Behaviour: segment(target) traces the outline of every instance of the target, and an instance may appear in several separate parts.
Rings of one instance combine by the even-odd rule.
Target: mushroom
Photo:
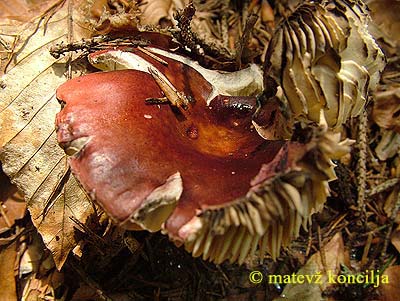
[[[279,255],[279,250],[299,234],[300,226],[307,228],[311,214],[321,209],[329,193],[328,181],[335,178],[332,159],[339,158],[349,151],[350,140],[340,141],[340,134],[329,131],[330,126],[337,129],[350,117],[359,115],[366,102],[368,90],[375,88],[384,65],[384,56],[367,30],[368,16],[366,7],[361,1],[335,0],[304,3],[278,27],[269,47],[263,76],[256,64],[232,74],[209,70],[174,51],[161,35],[164,44],[157,46],[112,48],[90,54],[89,61],[96,67],[105,71],[72,79],[57,89],[57,97],[64,106],[56,119],[57,139],[70,157],[71,170],[94,201],[101,206],[115,223],[128,229],[162,230],[178,245],[182,245],[194,255],[219,263],[225,260],[241,263],[258,250],[262,256],[268,250],[274,259]],[[300,120],[302,124],[292,133],[292,125]],[[158,40],[153,34],[152,43]]]
[[[323,111],[329,127],[339,128],[351,117],[358,116],[366,104],[368,96],[368,91],[375,89],[385,64],[385,58],[380,48],[368,31],[368,25],[369,19],[367,6],[361,1],[342,0],[324,1],[315,2],[306,2],[298,7],[294,13],[279,25],[270,43],[265,64],[265,86],[267,95],[275,95],[278,85],[281,89],[290,109],[292,117],[296,120],[318,122],[321,108]]]
[[[334,178],[332,159],[348,151],[348,141],[340,142],[340,135],[327,133],[327,127],[305,130],[293,137],[303,138],[297,141],[267,141],[256,132],[257,126],[266,127],[271,121],[284,119],[277,102],[258,109],[255,94],[260,91],[262,78],[258,69],[254,66],[236,73],[222,73],[205,69],[187,58],[156,47],[129,49],[112,49],[91,54],[89,60],[99,68],[117,70],[91,74],[70,80],[57,90],[57,97],[64,106],[56,119],[57,139],[70,157],[71,170],[91,197],[103,208],[114,222],[128,229],[162,230],[178,245],[182,245],[194,255],[219,263],[227,259],[241,263],[260,246],[260,252],[270,251],[274,259],[278,256],[281,245],[287,245],[298,233],[301,225],[306,226],[311,214],[320,209],[328,193],[327,181]],[[253,116],[258,117],[259,124],[255,127]]]

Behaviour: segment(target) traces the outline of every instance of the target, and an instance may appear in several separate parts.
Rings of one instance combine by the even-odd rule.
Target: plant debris
[[[5,1],[0,4],[0,52],[2,76],[0,83],[0,276],[0,292],[8,300],[150,300],[298,300],[300,296],[325,300],[391,300],[398,296],[400,237],[400,158],[399,105],[400,69],[397,0],[387,0],[321,0],[317,1],[273,0],[194,0],[192,6],[185,0],[87,0]],[[240,213],[238,235],[226,227],[225,211],[202,208],[195,214],[203,226],[191,243],[184,243],[186,249],[206,258],[214,258],[218,265],[195,257],[158,232],[133,231],[117,227],[99,207],[90,201],[90,197],[72,173],[63,150],[57,144],[54,120],[61,107],[53,95],[57,88],[68,79],[97,71],[102,63],[93,61],[100,52],[113,50],[111,62],[117,64],[117,51],[137,51],[144,57],[156,40],[163,49],[198,62],[205,70],[215,69],[225,73],[257,65],[270,75],[264,94],[250,97],[258,104],[272,109],[255,113],[256,129],[267,139],[281,140],[295,134],[294,142],[309,146],[306,156],[301,158],[290,172],[267,181],[261,180],[249,194],[280,196],[264,204],[254,197],[252,207],[237,204],[233,207]],[[233,254],[243,265],[232,264],[206,249],[205,238],[208,231],[225,238],[208,242],[215,249],[226,249],[225,233],[233,234],[235,243],[247,251]],[[181,105],[181,115],[189,114],[194,98],[180,98],[180,88],[167,97],[161,92],[142,102],[150,110],[170,108],[171,99]],[[251,209],[261,204],[279,219],[281,206],[308,214],[266,227],[266,215],[260,221]],[[342,138],[359,141],[348,151],[339,156],[324,156],[339,140],[339,131]],[[312,94],[324,82],[336,88],[322,90],[325,101],[317,106],[304,103],[301,90],[306,100],[316,100]],[[334,127],[337,133],[324,135],[317,125],[322,107],[329,127]],[[301,209],[292,186],[314,202],[313,206]],[[322,286],[317,283],[293,283],[307,274],[311,277],[321,275],[324,279]],[[240,239],[259,230],[268,235],[262,239]],[[162,67],[171,63],[160,54],[150,51]],[[302,181],[301,171],[310,170],[312,184]],[[278,160],[264,167],[264,174],[285,161]],[[155,114],[143,114],[143,122],[155,122]],[[69,145],[69,151],[79,152],[84,143]],[[184,134],[194,139],[200,133],[192,128]],[[264,125],[266,120],[278,121],[273,129]],[[329,183],[329,196],[326,180],[336,175],[337,179]],[[307,87],[299,76],[307,76]],[[258,252],[267,246],[270,253]],[[329,162],[334,157],[334,173]],[[388,62],[384,69],[383,52]],[[285,247],[277,248],[283,240]]]

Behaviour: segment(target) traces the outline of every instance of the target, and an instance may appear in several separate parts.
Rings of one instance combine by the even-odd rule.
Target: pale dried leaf
[[[4,171],[24,194],[34,223],[43,237],[45,244],[53,254],[57,267],[61,268],[69,252],[76,244],[74,236],[74,224],[70,217],[74,217],[83,223],[92,211],[91,204],[73,177],[69,175],[67,160],[63,151],[59,147],[55,138],[54,118],[56,114],[61,108],[53,96],[57,87],[66,80],[66,67],[64,58],[54,59],[49,53],[49,49],[52,45],[68,40],[69,28],[74,29],[70,36],[74,40],[82,39],[87,34],[86,30],[81,30],[78,9],[79,2],[61,1],[48,22],[26,24],[22,29],[0,24],[0,29],[19,36],[19,43],[14,47],[17,51],[14,56],[14,60],[7,73],[2,79],[3,92],[0,102],[0,145],[1,149],[0,156]],[[69,24],[69,11],[73,11],[72,17],[73,23]]]

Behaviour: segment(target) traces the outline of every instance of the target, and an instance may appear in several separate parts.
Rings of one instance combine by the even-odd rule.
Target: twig
[[[3,203],[1,201],[0,204],[0,215],[3,216],[5,222],[8,228],[11,228],[12,226],[12,225],[3,207]]]
[[[89,39],[83,39],[80,41],[73,42],[65,44],[62,42],[50,48],[50,53],[53,57],[58,58],[62,55],[68,52],[79,51],[99,50],[99,49],[112,47],[113,46],[128,46],[132,47],[143,46],[148,46],[149,42],[144,40],[133,40],[128,38],[122,39],[121,38],[113,39],[112,37],[100,35]]]
[[[322,242],[321,229],[319,225],[318,226],[317,228],[318,240],[320,252],[321,261],[325,272],[327,271],[327,263],[325,254],[325,250],[324,250]]]
[[[80,277],[88,286],[95,290],[98,295],[101,299],[101,300],[108,301],[112,301],[112,299],[105,294],[105,293],[100,287],[97,282],[90,278],[80,266],[73,261],[75,260],[70,260],[69,259],[68,264]]]
[[[305,256],[308,257],[311,250],[312,243],[313,239],[312,232],[312,226],[310,222],[308,233],[309,231],[309,234],[307,248]]]
[[[368,191],[368,196],[372,196],[376,194],[380,193],[389,189],[396,185],[399,181],[399,178],[394,178],[386,181]]]
[[[247,19],[243,34],[236,47],[236,62],[238,69],[241,69],[241,63],[242,59],[243,51],[248,42],[251,33],[259,17],[255,14],[251,14]]]
[[[171,31],[174,38],[184,46],[190,49],[192,53],[201,56],[210,56],[216,58],[221,58],[224,60],[231,60],[232,57],[228,50],[223,47],[215,45],[211,43],[208,44],[200,38],[198,36],[191,28],[191,22],[196,10],[192,2],[190,2],[185,8],[177,12],[174,16],[174,18],[177,22],[178,30]]]
[[[372,232],[369,232],[368,236],[367,241],[364,248],[362,257],[360,265],[362,268],[365,267],[366,261],[367,263],[368,256],[372,241],[373,236]]]
[[[357,163],[358,185],[358,208],[361,213],[363,221],[366,225],[366,208],[365,203],[366,181],[366,165],[367,143],[367,125],[368,119],[367,112],[365,109],[360,116],[359,130],[358,135],[359,140],[358,143],[359,155],[359,159]]]

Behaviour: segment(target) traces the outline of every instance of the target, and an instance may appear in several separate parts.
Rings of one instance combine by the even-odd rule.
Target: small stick
[[[368,259],[368,256],[372,241],[373,236],[372,232],[369,232],[368,236],[367,241],[364,248],[362,258],[360,264],[361,267],[364,267]]]
[[[399,181],[399,178],[392,178],[394,179],[390,179],[382,183],[368,191],[368,196],[372,196],[376,194],[380,193],[389,189],[396,185]]]
[[[148,50],[140,46],[138,46],[138,50],[139,50],[146,54],[155,60],[166,66],[168,66],[168,62],[167,62],[152,52],[150,51],[152,50]]]
[[[324,270],[324,272],[326,272],[327,264],[326,260],[325,251],[323,247],[322,242],[321,229],[319,225],[318,226],[317,228],[318,238],[320,253],[321,260]]]
[[[358,208],[361,213],[363,219],[366,226],[366,208],[365,203],[366,181],[366,165],[367,143],[367,125],[368,119],[367,112],[365,109],[360,116],[360,120],[358,137],[359,139],[358,143],[359,151],[359,158],[357,166],[358,181]]]
[[[157,69],[153,67],[148,67],[149,73],[150,73],[160,88],[164,93],[167,98],[171,103],[171,105],[175,106],[185,111],[188,109],[188,104],[189,106],[190,100],[181,92],[177,91],[177,90],[169,80]]]
[[[1,201],[0,203],[0,212],[1,216],[3,216],[5,222],[8,228],[11,228],[12,226],[12,225],[3,207],[3,203]]]
[[[241,38],[236,47],[236,63],[239,70],[241,67],[241,62],[244,48],[248,43],[249,38],[252,31],[259,17],[255,14],[251,14],[247,19],[243,34]]]

